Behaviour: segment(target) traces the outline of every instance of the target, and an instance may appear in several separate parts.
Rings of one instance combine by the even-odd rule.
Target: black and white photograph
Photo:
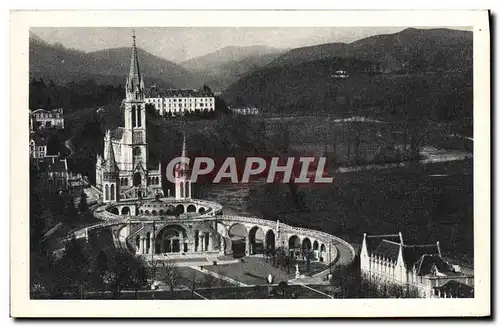
[[[112,300],[133,300],[131,306],[168,303],[201,306],[215,301],[215,308],[226,305],[216,300],[235,300],[235,306],[245,306],[246,300],[258,300],[263,307],[276,306],[275,299],[301,307],[301,300],[322,300],[314,306],[331,306],[331,315],[344,316],[335,307],[346,299],[394,301],[425,300],[435,306],[489,299],[489,257],[478,258],[478,244],[489,253],[489,202],[477,218],[477,150],[489,159],[489,65],[480,78],[476,66],[478,25],[471,19],[458,25],[428,24],[368,25],[310,26],[155,26],[130,22],[130,26],[89,26],[28,25],[27,37],[24,108],[16,107],[23,142],[29,141],[29,151],[18,144],[28,190],[22,233],[29,233],[25,249],[28,302],[101,305]],[[479,102],[478,79],[485,80],[486,99]],[[489,162],[482,162],[480,176],[489,176]],[[400,315],[387,304],[383,304],[386,316]],[[489,301],[479,311],[469,306],[470,312],[489,313]],[[479,126],[474,123],[479,114],[487,120]],[[488,184],[484,197],[489,201],[489,180],[482,180]],[[488,60],[489,44],[481,46]],[[480,22],[488,28],[487,13]],[[481,34],[480,39],[489,39],[488,30]]]

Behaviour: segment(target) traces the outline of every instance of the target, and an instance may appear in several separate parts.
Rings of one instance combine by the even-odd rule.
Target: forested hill
[[[409,119],[427,119],[435,121],[451,121],[470,126],[472,122],[473,75],[472,70],[472,32],[441,29],[420,30],[416,29],[407,29],[399,33],[371,37],[348,44],[335,43],[291,50],[266,66],[249,73],[227,88],[223,95],[230,104],[244,103],[256,105],[263,114],[297,114],[306,115],[325,114],[335,116],[366,116],[392,120]],[[336,78],[333,73],[343,69],[348,70],[349,78]]]
[[[50,44],[31,34],[29,42],[29,59],[30,75],[36,78],[42,78],[46,80],[54,80],[56,84],[61,84],[91,79],[104,84],[124,84],[130,63],[131,48],[126,47],[92,52],[85,52],[66,48],[59,44]],[[138,53],[141,71],[144,77],[146,86],[153,83],[162,84],[167,87],[178,87],[182,88],[189,87],[199,88],[200,87],[191,73],[183,67],[165,59],[155,56],[139,48]]]

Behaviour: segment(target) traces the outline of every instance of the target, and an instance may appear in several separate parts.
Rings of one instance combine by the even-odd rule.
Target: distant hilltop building
[[[129,73],[126,82],[125,98],[123,111],[125,126],[107,131],[104,140],[104,154],[97,157],[96,170],[96,185],[103,193],[103,202],[117,202],[121,199],[151,197],[158,195],[163,195],[161,172],[161,164],[159,163],[150,170],[148,159],[148,146],[146,138],[146,103],[144,95],[145,91],[143,79],[140,73],[134,34]]]
[[[41,136],[35,133],[30,133],[30,142],[29,146],[30,150],[30,157],[38,159],[38,158],[42,158],[46,157],[47,153],[47,140]]]
[[[416,290],[420,297],[428,298],[461,297],[473,297],[474,276],[461,273],[459,269],[455,268],[442,257],[439,243],[424,245],[404,245],[402,233],[387,235],[364,235],[360,258],[361,273],[366,278],[380,284],[384,283],[401,285]]]
[[[145,102],[154,106],[154,107],[162,116],[168,113],[175,115],[180,115],[186,112],[192,113],[199,112],[215,112],[215,95],[207,86],[203,90],[185,89],[173,89],[159,90],[154,86],[152,86],[147,93],[145,98]]]
[[[50,110],[42,109],[37,109],[33,111],[30,111],[30,130],[36,130],[46,128],[51,128],[64,129],[64,115],[62,107],[57,109]]]
[[[349,75],[347,71],[345,70],[337,70],[332,76],[332,77],[337,78],[345,78],[349,77]]]
[[[240,106],[236,107],[232,107],[231,106],[230,111],[236,114],[245,115],[255,115],[259,114],[259,110],[254,106]]]

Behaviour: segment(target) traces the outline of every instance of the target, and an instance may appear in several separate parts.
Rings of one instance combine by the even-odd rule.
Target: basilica
[[[163,196],[161,172],[161,163],[152,167],[148,161],[148,146],[146,138],[146,126],[145,91],[144,82],[140,72],[135,39],[133,34],[133,44],[129,72],[126,82],[125,99],[123,103],[123,111],[125,126],[107,131],[104,140],[104,156],[98,155],[96,165],[96,187],[102,191],[102,202],[117,202],[124,199],[143,198]]]

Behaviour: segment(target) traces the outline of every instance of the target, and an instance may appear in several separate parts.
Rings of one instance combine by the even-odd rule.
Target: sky
[[[228,46],[239,46],[262,45],[284,49],[333,42],[350,42],[373,35],[395,33],[407,28],[405,27],[283,27],[276,28],[260,27],[156,27],[148,28],[142,27],[135,29],[137,38],[137,46],[155,55],[175,62],[179,62],[206,54]],[[52,28],[44,27],[40,27],[29,30],[49,43],[59,43],[68,48],[82,50],[87,52],[120,47],[129,47],[132,43],[132,28],[84,27]]]

